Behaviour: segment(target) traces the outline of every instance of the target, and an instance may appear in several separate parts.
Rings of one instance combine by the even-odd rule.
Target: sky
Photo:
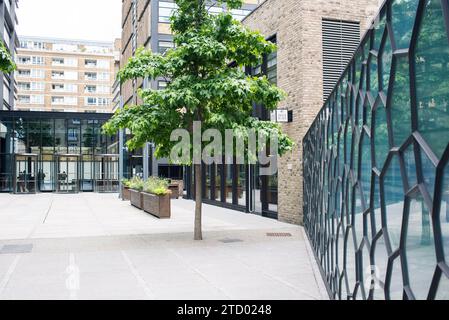
[[[19,22],[18,31],[18,36],[32,36],[51,37],[86,40],[111,41],[121,36],[121,10],[122,0],[20,0],[17,14]]]

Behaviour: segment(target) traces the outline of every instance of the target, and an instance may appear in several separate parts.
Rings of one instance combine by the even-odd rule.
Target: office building
[[[289,119],[288,123],[281,123],[284,132],[295,141],[294,151],[278,160],[279,173],[268,177],[259,175],[260,166],[235,166],[223,165],[204,168],[205,184],[204,196],[205,202],[277,219],[284,222],[299,224],[303,222],[302,194],[303,190],[302,153],[302,141],[311,123],[320,109],[324,100],[339,78],[340,74],[353,55],[363,32],[378,8],[376,0],[351,1],[345,0],[329,2],[313,0],[268,0],[262,3],[243,20],[243,24],[262,33],[266,38],[279,46],[277,52],[265,57],[261,66],[248,66],[248,73],[254,75],[264,75],[287,93],[287,99],[280,104],[279,109],[288,111]],[[277,121],[276,113],[269,114],[262,106],[255,106],[253,115],[263,120]],[[186,178],[191,181],[190,174]]]
[[[0,32],[3,36],[2,39],[5,46],[9,50],[12,57],[14,58],[16,53],[16,48],[18,45],[18,39],[16,31],[17,19],[16,14],[16,10],[18,6],[18,0],[0,0]],[[0,74],[0,78],[2,83],[0,87],[0,96],[2,103],[0,110],[12,110],[16,97],[16,89],[14,73],[8,74]]]
[[[173,43],[169,19],[175,7],[174,2],[169,0],[124,0],[122,3],[122,43],[121,66],[125,65],[129,58],[133,56],[139,47],[144,47],[155,52],[163,53],[166,50],[173,47]],[[123,176],[128,177],[138,175],[145,178],[152,175],[156,175],[177,180],[182,180],[184,176],[184,170],[182,167],[169,165],[166,160],[157,160],[152,156],[154,152],[154,145],[148,144],[144,149],[133,152],[128,152],[125,147],[124,154],[126,159],[133,159],[128,163],[124,163],[124,169]],[[143,88],[147,88],[160,89],[164,88],[165,83],[163,79],[159,79],[152,81],[147,81],[144,79],[138,79],[133,81],[129,81],[121,85],[120,91],[123,105],[128,105],[137,104],[141,102],[137,94],[138,89]],[[241,20],[255,8],[263,0],[245,0],[243,9],[237,10],[233,10],[234,18]],[[216,12],[222,12],[225,8],[212,5],[210,10]]]

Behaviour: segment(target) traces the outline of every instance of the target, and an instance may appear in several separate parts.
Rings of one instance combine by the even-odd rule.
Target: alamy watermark
[[[76,263],[74,253],[70,254],[69,263],[68,267],[66,269],[67,278],[66,279],[66,287],[69,292],[70,298],[72,300],[76,300],[78,297],[78,293],[80,290],[80,270]]]
[[[273,131],[250,129],[243,129],[235,130],[231,129],[225,130],[224,135],[220,130],[214,129],[208,129],[203,132],[201,122],[194,122],[193,129],[193,140],[188,130],[183,129],[179,129],[172,132],[170,141],[178,143],[172,148],[170,158],[171,162],[175,164],[192,163],[196,165],[204,164],[209,165],[215,164],[240,165],[248,164],[253,165],[260,164],[260,176],[272,176],[278,172],[278,161],[279,139],[278,135]],[[192,157],[192,145],[193,147],[193,160]],[[204,148],[203,144],[207,144]]]

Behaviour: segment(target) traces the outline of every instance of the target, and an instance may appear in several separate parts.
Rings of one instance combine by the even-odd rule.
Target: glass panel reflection
[[[423,19],[419,33],[415,57],[416,71],[416,86],[418,110],[418,116],[419,130],[438,157],[441,157],[449,141],[449,79],[447,75],[449,71],[449,44],[443,15],[442,4],[441,0],[427,0]]]
[[[430,211],[425,204],[421,195],[412,200],[410,204],[410,212],[408,221],[406,245],[405,250],[407,260],[409,268],[408,272],[410,285],[414,294],[417,299],[427,299],[429,292],[431,282],[434,274],[436,261],[435,252],[434,238],[431,225]]]

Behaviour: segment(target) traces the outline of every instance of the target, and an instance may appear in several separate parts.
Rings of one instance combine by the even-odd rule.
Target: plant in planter
[[[148,179],[144,186],[143,194],[143,210],[159,218],[171,218],[171,202],[170,204],[171,196],[171,192],[169,188],[169,183],[167,180],[153,177]]]
[[[145,183],[142,179],[138,177],[134,177],[130,182],[129,187],[130,196],[131,204],[136,207],[142,210],[143,208],[143,199],[142,192],[144,188]]]
[[[128,179],[122,179],[121,183],[122,185],[122,193],[121,191],[122,196],[122,200],[125,201],[129,201],[130,199],[130,193],[131,181]]]

